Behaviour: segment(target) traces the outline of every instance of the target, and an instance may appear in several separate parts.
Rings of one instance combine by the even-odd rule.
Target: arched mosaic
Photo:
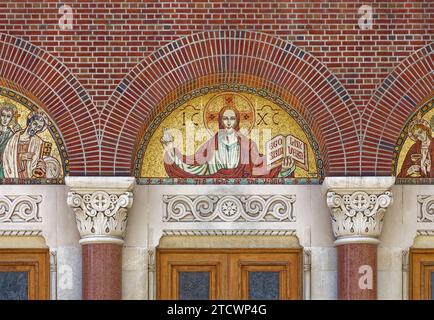
[[[60,134],[51,120],[43,110],[32,101],[14,91],[0,87],[0,183],[7,184],[17,183],[36,184],[46,183],[53,184],[59,184],[64,182],[64,177],[69,171],[67,153]]]
[[[202,183],[206,184],[221,183],[235,184],[266,183],[286,184],[303,183],[319,183],[323,176],[323,166],[318,145],[308,125],[293,108],[281,99],[264,91],[240,85],[228,85],[224,84],[201,88],[183,96],[171,103],[155,117],[145,132],[137,152],[135,164],[135,173],[141,184],[171,184]]]
[[[434,96],[424,103],[412,117],[408,120],[397,141],[393,158],[393,173],[397,178],[396,182],[403,184],[414,183],[421,184],[434,182],[434,143],[433,139],[434,135]]]

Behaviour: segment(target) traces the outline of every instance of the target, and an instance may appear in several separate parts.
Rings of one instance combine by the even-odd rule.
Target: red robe
[[[403,162],[400,173],[398,174],[398,178],[401,178],[412,177],[407,175],[407,172],[410,167],[415,164],[420,165],[420,161],[419,163],[414,163],[411,159],[411,155],[414,154],[421,154],[421,148],[422,142],[418,139],[410,148],[407,153]],[[431,169],[428,175],[424,175],[424,174],[421,169],[420,171],[421,177],[424,178],[434,178],[434,143],[432,139],[428,149],[428,153],[430,154],[431,162]]]
[[[281,164],[270,170],[267,170],[266,161],[265,157],[259,153],[255,142],[248,138],[238,133],[238,143],[240,143],[240,159],[238,164],[235,168],[229,169],[222,168],[213,174],[205,175],[197,175],[186,172],[176,165],[166,152],[164,156],[164,164],[167,174],[172,178],[276,178],[281,170]],[[185,163],[193,165],[200,165],[211,160],[215,151],[218,150],[218,134],[214,134],[216,135],[200,147],[194,156],[188,156],[182,155],[178,149],[175,149],[177,156]],[[287,177],[294,177],[294,171]]]

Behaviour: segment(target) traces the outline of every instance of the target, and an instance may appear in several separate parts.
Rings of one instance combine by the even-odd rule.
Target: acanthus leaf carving
[[[330,190],[327,194],[327,204],[330,208],[334,235],[337,239],[353,237],[360,237],[377,238],[381,233],[384,216],[386,209],[393,203],[393,197],[391,191],[386,191],[380,195],[374,194],[369,194],[364,191],[356,191],[352,193],[339,194]]]
[[[125,235],[127,223],[127,209],[131,207],[133,200],[133,196],[132,192],[125,192],[122,194],[109,194],[104,191],[96,191],[91,193],[80,194],[76,192],[69,192],[67,200],[68,205],[73,208],[76,218],[78,228],[82,239],[106,236],[113,238],[117,238],[121,242]]]

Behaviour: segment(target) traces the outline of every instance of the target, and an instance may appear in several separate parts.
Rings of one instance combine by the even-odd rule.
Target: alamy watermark
[[[363,265],[359,267],[358,272],[361,276],[359,278],[358,285],[360,289],[364,290],[369,289],[369,290],[373,289],[373,268],[369,265]]]
[[[58,22],[59,28],[62,30],[72,30],[73,28],[73,10],[71,6],[67,5],[63,5],[59,7],[59,12],[62,16],[60,18]]]
[[[358,19],[358,25],[360,29],[365,30],[369,30],[373,28],[373,9],[371,6],[367,5],[362,5],[358,10],[358,14],[362,16]]]

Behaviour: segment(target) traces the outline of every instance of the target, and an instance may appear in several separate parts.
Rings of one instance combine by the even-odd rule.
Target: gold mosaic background
[[[144,178],[161,178],[168,177],[163,164],[163,147],[160,141],[163,134],[163,128],[173,128],[181,131],[184,138],[183,146],[176,144],[183,154],[189,155],[194,154],[198,147],[212,137],[217,127],[217,122],[212,122],[205,126],[204,114],[208,115],[219,111],[223,106],[223,96],[228,93],[222,92],[208,94],[194,98],[183,104],[162,121],[150,139],[144,154],[140,176]],[[240,131],[244,134],[251,129],[251,134],[246,136],[256,142],[260,153],[264,155],[264,148],[265,142],[280,134],[285,136],[291,134],[304,142],[307,148],[308,166],[309,172],[297,166],[295,172],[295,178],[318,177],[315,157],[310,144],[304,132],[297,122],[283,109],[274,103],[259,96],[247,93],[237,93],[229,92],[234,98],[235,104],[241,115]],[[186,124],[189,119],[194,123],[195,133],[199,132],[201,139],[195,139],[187,149],[185,141],[186,131]],[[254,111],[249,119],[243,121],[243,115],[248,115],[250,110]],[[264,141],[263,129],[268,130],[269,134]]]

